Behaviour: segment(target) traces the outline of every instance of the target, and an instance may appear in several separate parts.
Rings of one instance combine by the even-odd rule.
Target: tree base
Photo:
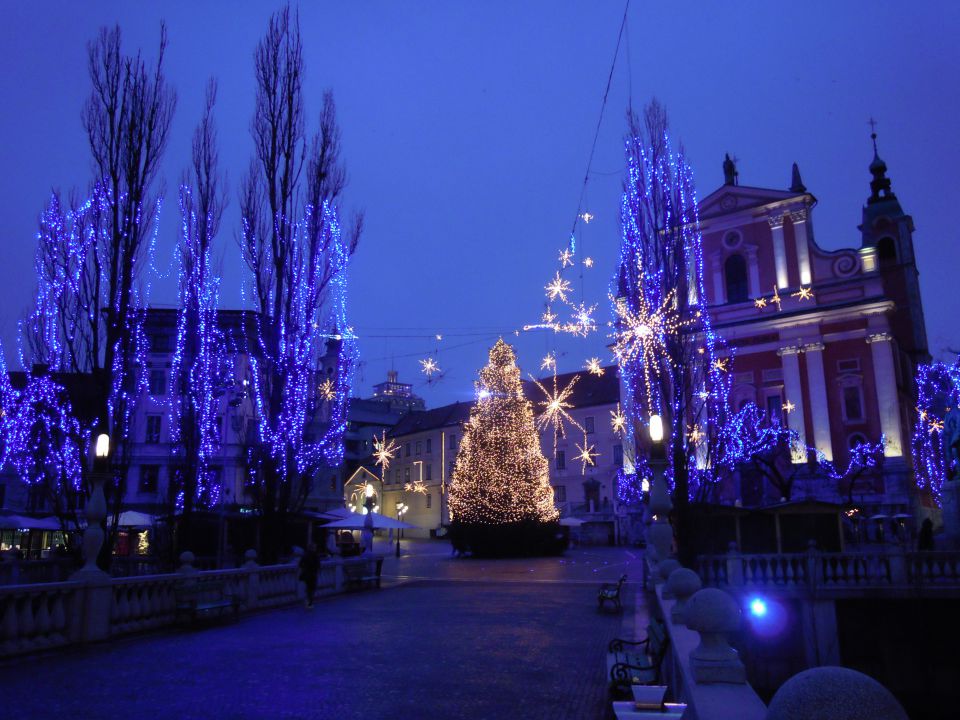
[[[569,545],[569,529],[556,522],[527,521],[514,523],[496,524],[462,523],[455,521],[449,527],[449,536],[454,550],[461,554],[469,554],[475,557],[500,558],[513,557],[549,556],[561,555]]]

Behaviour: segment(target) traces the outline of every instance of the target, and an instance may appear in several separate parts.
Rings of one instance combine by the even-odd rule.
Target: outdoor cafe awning
[[[372,516],[372,529],[414,529],[418,527],[378,513],[371,513],[367,515],[352,512],[350,516],[324,525],[323,528],[346,529],[363,529],[367,526],[367,518]]]
[[[16,515],[0,516],[0,529],[19,529],[42,530],[54,531],[62,529],[59,520],[53,516],[38,518]]]

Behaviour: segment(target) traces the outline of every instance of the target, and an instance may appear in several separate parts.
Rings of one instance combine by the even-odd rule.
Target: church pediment
[[[782,202],[791,198],[802,197],[805,193],[796,193],[789,191],[731,185],[723,185],[701,201],[699,207],[701,219],[719,216],[765,206]]]

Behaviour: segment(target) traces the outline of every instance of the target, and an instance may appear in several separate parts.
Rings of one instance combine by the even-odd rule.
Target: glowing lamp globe
[[[97,436],[95,447],[95,456],[98,458],[106,458],[109,456],[110,448],[110,439],[109,435],[105,433],[102,433]]]
[[[649,424],[649,428],[650,438],[652,442],[657,443],[662,442],[664,437],[663,424],[661,416],[655,414],[650,417]]]

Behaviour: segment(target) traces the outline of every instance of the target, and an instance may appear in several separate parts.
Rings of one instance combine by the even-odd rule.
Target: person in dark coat
[[[300,560],[300,579],[305,583],[306,589],[306,608],[313,608],[313,600],[317,584],[317,578],[319,566],[319,560],[316,545],[311,543],[307,548]]]
[[[933,534],[933,525],[930,518],[925,518],[919,531],[917,547],[919,551],[931,551],[934,549]]]

